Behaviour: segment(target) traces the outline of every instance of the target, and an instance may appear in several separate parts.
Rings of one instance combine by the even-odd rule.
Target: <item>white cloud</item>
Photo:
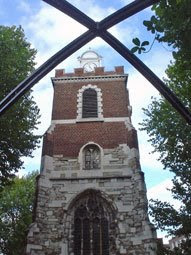
[[[137,37],[138,37],[140,33],[137,27],[131,24],[131,26],[128,22],[124,22],[121,24],[119,24],[115,26],[108,30],[112,35],[113,35],[126,46],[128,46],[132,44],[132,38]]]
[[[163,168],[163,167],[162,163],[158,160],[159,154],[157,153],[152,153],[150,152],[154,149],[153,148],[150,144],[146,142],[147,138],[148,137],[144,137],[144,143],[140,143],[139,141],[140,156],[141,162],[142,167],[147,168],[152,168],[152,171],[155,172],[161,172]],[[139,140],[140,142],[140,139]]]
[[[165,49],[165,47],[164,49],[160,43],[160,48],[157,49],[159,50],[153,49],[152,54],[149,54],[147,60],[146,58],[145,64],[161,79],[164,77],[166,77],[166,75],[164,71],[165,70],[172,59],[172,52]]]
[[[147,107],[150,102],[151,104],[151,97],[154,96],[158,96],[158,92],[141,74],[134,70],[132,70],[129,76],[128,81],[127,87],[128,87],[130,95],[130,103],[132,106],[132,117],[133,123],[136,128],[138,128],[138,123],[143,120],[143,113],[142,108]]]
[[[176,209],[180,208],[181,203],[178,201],[172,198],[171,192],[168,190],[171,189],[173,185],[171,180],[169,179],[166,180],[153,187],[149,189],[148,189],[147,193],[147,197],[149,200],[152,199],[158,199],[163,202],[168,202]],[[170,238],[171,237],[167,237],[167,233],[164,231],[162,231],[158,230],[157,233],[158,238],[163,238],[163,242],[167,244]],[[151,220],[152,222],[152,219]]]
[[[38,50],[37,57],[37,67],[58,51],[87,30],[84,26],[74,20],[55,8],[42,2],[38,11],[32,15],[23,16],[22,21],[23,26],[27,34],[29,39],[32,43],[33,47]],[[87,0],[82,2],[77,0],[75,1],[70,1],[74,6],[79,7],[85,13],[91,17],[96,21],[102,19],[115,11],[115,9],[111,7],[106,8],[102,8],[95,3],[97,2]],[[107,44],[100,38],[96,38],[91,42],[87,45],[95,49],[101,48]],[[119,36],[119,29],[113,28],[113,32]],[[71,55],[70,60],[70,67],[74,60]],[[22,8],[26,4],[24,0],[21,4]]]
[[[84,1],[78,0],[70,0],[67,2],[69,2],[80,10],[91,18],[95,21],[100,21],[104,18],[116,11],[115,8],[113,8],[112,4],[108,3],[108,7],[106,8],[101,7],[101,6],[97,1],[93,0],[89,1],[90,0],[82,0]]]
[[[84,27],[72,19],[54,8],[47,6],[43,5],[37,14],[27,18],[27,22],[25,26],[25,29],[30,36],[34,46],[38,51],[37,60],[38,64],[42,64],[46,60],[55,53],[81,34],[87,30]]]
[[[22,23],[25,30],[33,46],[38,50],[37,59],[37,64],[40,65],[51,56],[61,49],[74,39],[76,38],[87,30],[86,28],[74,20],[55,8],[45,3],[41,3],[40,7],[37,12],[26,16],[26,11],[24,16],[22,19]],[[96,4],[96,1],[91,1],[87,0],[82,2],[82,1],[77,0],[75,1],[70,1],[74,6],[79,7],[85,13],[89,16],[96,21],[101,20],[105,17],[112,13],[116,11],[113,7],[103,8]],[[125,22],[125,23],[115,26],[110,29],[111,33],[127,45],[131,43],[132,37],[135,37],[139,35],[139,31],[136,26]],[[91,46],[95,49],[98,49],[104,46],[109,47],[102,39],[98,38],[87,44]],[[31,9],[30,8],[29,4],[23,1],[19,4],[23,8],[27,7],[27,9]]]
[[[145,118],[142,108],[147,108],[147,107],[151,102],[151,97],[154,97],[159,98],[159,93],[157,89],[141,74],[133,68],[130,69],[130,70],[127,87],[128,87],[130,95],[130,103],[133,107],[132,108],[132,118],[134,126],[135,126],[137,130],[139,126],[138,123],[143,121],[142,120]],[[143,56],[144,60],[142,60],[161,80],[166,76],[165,71],[164,71],[169,63],[171,59],[171,53],[166,51],[164,48],[161,47],[157,50],[153,49],[152,53],[146,54]]]
[[[41,123],[37,132],[39,134],[44,134],[50,124],[51,120],[52,103],[53,97],[53,90],[51,82],[49,77],[46,77],[41,84],[42,85],[38,87],[37,88],[38,84],[36,85],[36,89],[34,89],[34,94],[33,92],[34,99],[37,103],[38,101],[38,106],[41,110]],[[43,86],[42,90],[41,87],[41,86]]]
[[[163,202],[169,202],[174,208],[178,209],[180,206],[181,205],[180,202],[172,198],[171,192],[168,190],[171,189],[173,186],[172,181],[169,179],[166,180],[153,187],[149,189],[148,188],[147,195],[148,199],[158,199]]]

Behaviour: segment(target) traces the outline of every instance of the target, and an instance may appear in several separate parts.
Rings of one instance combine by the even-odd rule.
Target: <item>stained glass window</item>
[[[74,255],[109,255],[109,222],[108,215],[101,201],[99,201],[99,198],[93,195],[94,196],[87,197],[79,201],[74,213]]]

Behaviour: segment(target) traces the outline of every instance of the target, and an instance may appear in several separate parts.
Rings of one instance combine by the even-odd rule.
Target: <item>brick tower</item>
[[[131,123],[131,108],[129,102],[128,91],[126,87],[127,77],[122,66],[115,67],[114,71],[105,71],[101,64],[101,58],[95,51],[89,50],[79,58],[81,67],[74,69],[74,73],[67,73],[63,70],[57,70],[52,82],[54,87],[54,95],[51,125],[44,136],[41,171],[37,185],[37,195],[34,222],[30,227],[27,243],[27,254],[34,255],[156,255],[156,233],[149,221],[147,213],[147,202],[144,175],[140,168],[137,136],[136,131]]]

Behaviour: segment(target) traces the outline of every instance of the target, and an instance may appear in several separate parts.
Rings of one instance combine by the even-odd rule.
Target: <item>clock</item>
[[[85,72],[92,72],[96,69],[94,68],[97,67],[97,64],[93,62],[86,62],[88,63],[84,64],[84,67],[83,65]]]

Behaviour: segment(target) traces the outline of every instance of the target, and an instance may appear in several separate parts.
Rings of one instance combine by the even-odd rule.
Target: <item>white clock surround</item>
[[[101,63],[102,57],[99,55],[94,51],[90,49],[89,50],[85,52],[79,57],[78,58],[78,59],[80,63],[80,67],[84,68],[84,71],[87,72],[94,72],[96,66],[97,67],[101,67]]]

